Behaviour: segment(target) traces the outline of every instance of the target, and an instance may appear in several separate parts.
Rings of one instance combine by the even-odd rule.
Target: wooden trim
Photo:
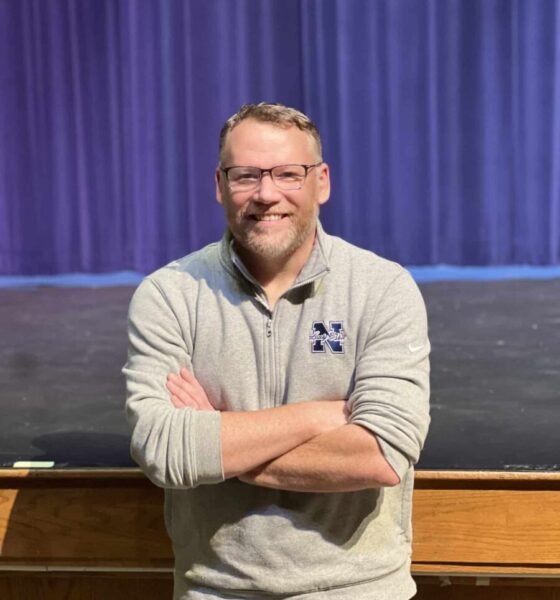
[[[172,563],[168,566],[164,567],[142,567],[113,564],[106,566],[101,565],[97,566],[89,566],[70,564],[66,565],[36,564],[22,564],[9,562],[0,564],[0,575],[7,573],[43,573],[62,574],[66,573],[77,574],[83,573],[88,574],[116,574],[120,573],[127,574],[160,575],[173,574],[174,570]]]
[[[146,476],[140,469],[134,468],[99,469],[95,468],[86,468],[84,469],[0,469],[0,479],[26,478],[37,479],[120,479],[124,478],[129,479],[136,479],[149,481]]]
[[[540,481],[560,481],[560,471],[530,471],[526,472],[518,471],[429,471],[422,470],[415,473],[415,480],[420,481],[480,481],[527,481],[531,482]]]
[[[539,481],[548,482],[560,481],[560,470],[554,471],[465,471],[458,470],[450,471],[434,471],[420,470],[415,472],[415,480],[419,482],[432,481],[456,481],[473,482],[484,481],[517,482],[521,481],[534,482]],[[0,469],[0,480],[6,478],[60,479],[118,479],[125,478],[130,479],[147,480],[146,475],[138,468],[61,468],[55,469]]]
[[[412,566],[412,572],[414,576],[429,576],[436,575],[440,576],[497,577],[510,577],[515,576],[537,578],[558,578],[560,584],[560,564],[556,566],[550,566],[536,567],[533,565],[514,566],[508,565],[502,565],[498,567],[494,565],[476,564],[452,564],[418,563],[414,562]]]

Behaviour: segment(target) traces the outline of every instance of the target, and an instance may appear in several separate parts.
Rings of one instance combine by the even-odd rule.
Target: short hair
[[[257,104],[246,104],[241,107],[239,111],[230,117],[223,126],[220,133],[219,146],[219,156],[221,161],[226,142],[227,136],[235,127],[244,120],[251,119],[261,122],[270,123],[282,127],[286,127],[295,126],[299,129],[309,134],[315,142],[319,159],[322,159],[322,148],[319,130],[315,123],[305,114],[293,108],[291,108],[279,103],[270,103],[262,102]]]

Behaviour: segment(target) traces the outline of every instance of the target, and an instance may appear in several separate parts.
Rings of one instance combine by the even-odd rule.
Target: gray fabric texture
[[[398,265],[324,233],[319,224],[314,250],[292,288],[269,310],[265,294],[236,256],[228,233],[218,242],[159,269],[140,284],[132,299],[129,314],[129,358],[123,370],[127,380],[127,416],[132,428],[131,454],[154,484],[166,488],[166,523],[176,557],[175,599],[246,597],[346,598],[342,591],[352,589],[353,598],[409,598],[415,593],[410,571],[413,466],[417,461],[429,426],[429,347],[425,309],[420,293],[408,272]],[[250,411],[308,400],[348,398],[352,421],[375,434],[387,459],[402,480],[396,487],[325,494],[282,491],[249,485],[234,479],[224,481],[220,440],[220,412],[202,412],[174,408],[165,387],[166,376],[184,366],[191,369],[218,410]]]

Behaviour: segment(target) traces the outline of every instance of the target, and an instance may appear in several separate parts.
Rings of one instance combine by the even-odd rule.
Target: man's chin
[[[236,245],[241,249],[241,253],[246,252],[256,258],[267,261],[289,259],[304,243],[307,238],[316,226],[313,222],[313,227],[309,227],[309,231],[293,228],[288,232],[271,232],[273,231],[259,232],[256,231],[232,232],[236,240]]]
[[[245,250],[258,257],[265,260],[275,260],[287,258],[294,253],[297,248],[297,245],[290,243],[279,243],[272,240],[262,241],[264,240],[249,240],[243,246]]]

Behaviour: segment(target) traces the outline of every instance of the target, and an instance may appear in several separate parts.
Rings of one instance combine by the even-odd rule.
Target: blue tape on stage
[[[523,265],[501,266],[462,266],[439,265],[433,266],[406,267],[418,283],[427,283],[441,281],[488,281],[534,279],[551,279],[560,278],[560,266],[535,266]]]
[[[76,273],[56,275],[12,276],[0,276],[0,288],[30,288],[43,286],[62,287],[105,287],[128,286],[135,286],[139,284],[145,275],[130,271],[119,272],[100,274],[84,274]]]
[[[435,266],[411,266],[407,268],[418,283],[426,283],[442,281],[484,281],[534,279],[551,279],[560,278],[560,266],[528,266],[524,265],[491,267],[439,265]],[[102,274],[83,274],[77,273],[57,275],[13,276],[0,276],[0,288],[19,288],[47,286],[60,287],[100,287],[137,286],[145,275],[136,272],[128,271],[119,272]]]

